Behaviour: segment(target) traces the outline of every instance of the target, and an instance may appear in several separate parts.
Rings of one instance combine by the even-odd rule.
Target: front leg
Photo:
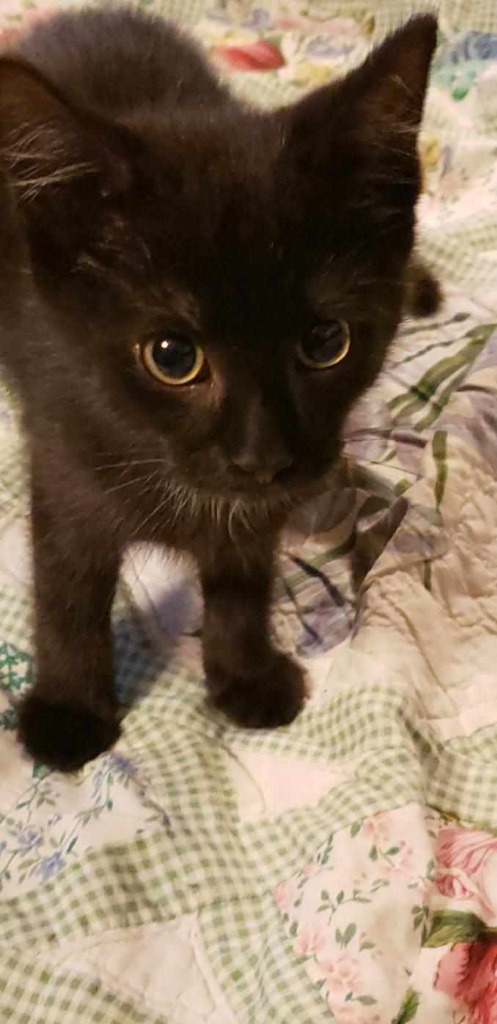
[[[301,709],[305,696],[304,673],[294,661],[273,646],[269,633],[269,617],[273,575],[275,538],[252,538],[238,547],[225,535],[220,542],[209,547],[209,551],[200,556],[201,579],[204,599],[203,654],[207,683],[214,706],[223,711],[239,725],[254,728],[267,728],[289,724]]]
[[[110,616],[119,565],[118,553],[91,510],[73,494],[71,502],[34,483],[32,498],[32,528],[35,584],[35,681],[33,689],[21,706],[19,730],[20,739],[34,758],[58,770],[69,771],[77,769],[113,744],[120,734],[113,683],[113,659]]]

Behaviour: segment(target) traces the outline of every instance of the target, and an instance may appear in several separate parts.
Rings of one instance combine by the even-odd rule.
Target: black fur
[[[22,400],[31,465],[36,615],[36,683],[21,712],[20,735],[31,753],[54,767],[72,771],[118,737],[110,613],[122,553],[131,540],[153,540],[193,555],[198,565],[205,600],[204,663],[212,701],[241,724],[266,727],[290,722],[304,702],[305,688],[302,670],[271,644],[269,614],[275,550],[288,510],[324,486],[340,452],[342,423],[351,405],[377,375],[408,300],[421,313],[433,309],[437,288],[426,274],[413,294],[411,263],[420,180],[417,138],[437,24],[431,16],[414,18],[344,80],[319,90],[292,106],[266,113],[241,104],[218,80],[194,44],[157,17],[115,8],[60,14],[38,26],[0,61],[0,158],[4,171],[0,193],[4,224],[0,255],[0,354]],[[174,335],[202,346],[207,361],[194,383],[179,387],[159,383],[144,363],[147,342]],[[342,361],[324,370],[309,369],[299,357],[299,346],[338,319],[348,324],[351,346]]]

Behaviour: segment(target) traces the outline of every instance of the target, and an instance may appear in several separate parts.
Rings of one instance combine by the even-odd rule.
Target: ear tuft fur
[[[101,123],[97,117],[74,109],[34,67],[22,60],[7,57],[0,60],[0,157],[20,207],[24,209],[27,217],[54,216],[54,204],[69,199],[72,188],[85,185],[99,195],[122,189],[128,184],[129,173],[122,142],[114,128]]]

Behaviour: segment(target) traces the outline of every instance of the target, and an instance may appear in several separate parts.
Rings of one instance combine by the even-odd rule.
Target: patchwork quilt
[[[444,280],[446,303],[433,320],[404,322],[380,380],[349,418],[342,486],[298,514],[283,540],[274,624],[282,644],[304,661],[313,691],[303,715],[290,728],[256,734],[236,729],[206,707],[200,663],[201,603],[190,569],[152,549],[130,551],[114,610],[117,686],[128,715],[117,747],[69,778],[32,763],[16,743],[17,707],[32,678],[30,551],[23,455],[14,402],[4,389],[0,395],[0,1019],[16,1024],[489,1024],[497,1023],[497,12],[493,0],[441,0],[439,37],[421,145],[424,179],[418,243]],[[190,27],[240,93],[262,104],[275,104],[340,75],[363,58],[373,43],[425,3],[395,0],[141,0]],[[0,45],[11,40],[21,27],[75,0],[0,0]]]

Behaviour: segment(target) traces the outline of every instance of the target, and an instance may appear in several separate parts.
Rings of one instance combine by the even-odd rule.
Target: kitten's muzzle
[[[247,449],[242,449],[236,456],[232,457],[232,464],[245,475],[251,477],[259,484],[268,484],[272,482],[284,471],[290,468],[292,464],[292,457],[284,448],[272,451],[270,450],[258,455]]]

